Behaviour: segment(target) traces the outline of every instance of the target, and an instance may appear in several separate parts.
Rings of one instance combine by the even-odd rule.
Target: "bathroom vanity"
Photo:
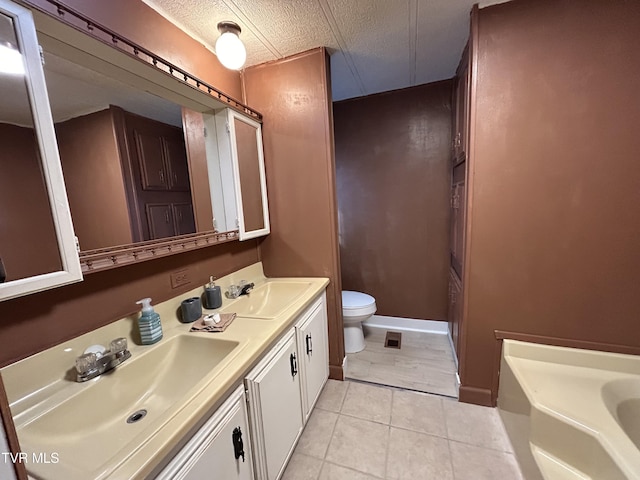
[[[324,278],[294,278],[266,279],[259,262],[218,280],[223,290],[243,279],[256,285],[249,295],[224,300],[220,313],[238,313],[232,324],[223,333],[189,332],[191,324],[181,324],[176,316],[181,300],[202,294],[202,287],[155,306],[162,319],[164,337],[159,343],[149,346],[138,345],[135,314],[3,368],[2,373],[22,450],[28,453],[57,454],[58,463],[27,463],[29,474],[42,479],[172,478],[199,479],[212,470],[225,479],[276,479],[280,477],[328,375],[327,323],[325,293],[328,280]],[[126,337],[132,357],[110,372],[83,383],[76,382],[73,374],[75,358],[91,344],[107,344],[115,337]]]

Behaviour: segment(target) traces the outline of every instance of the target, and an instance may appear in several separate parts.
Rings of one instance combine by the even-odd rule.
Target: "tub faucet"
[[[96,377],[106,372],[111,370],[131,357],[131,353],[127,348],[127,340],[121,337],[111,341],[108,350],[100,345],[95,345],[90,347],[85,350],[84,354],[76,358],[75,366],[77,374],[76,378],[77,382],[84,382]]]

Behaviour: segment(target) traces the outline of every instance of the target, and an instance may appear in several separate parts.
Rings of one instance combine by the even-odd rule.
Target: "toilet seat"
[[[342,291],[342,300],[343,316],[350,317],[354,317],[373,314],[376,310],[376,306],[375,299],[371,296],[364,293],[352,291]]]

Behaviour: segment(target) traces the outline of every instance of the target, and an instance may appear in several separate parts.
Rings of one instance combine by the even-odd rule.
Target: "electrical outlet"
[[[171,286],[174,289],[191,283],[191,279],[189,275],[188,270],[183,270],[177,271],[170,274]]]

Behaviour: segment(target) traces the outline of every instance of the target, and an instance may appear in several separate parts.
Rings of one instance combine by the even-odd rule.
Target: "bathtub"
[[[501,365],[498,398],[499,411],[526,480],[573,480],[582,479],[605,480],[621,480],[640,479],[640,356],[618,354],[529,343],[504,339]]]

